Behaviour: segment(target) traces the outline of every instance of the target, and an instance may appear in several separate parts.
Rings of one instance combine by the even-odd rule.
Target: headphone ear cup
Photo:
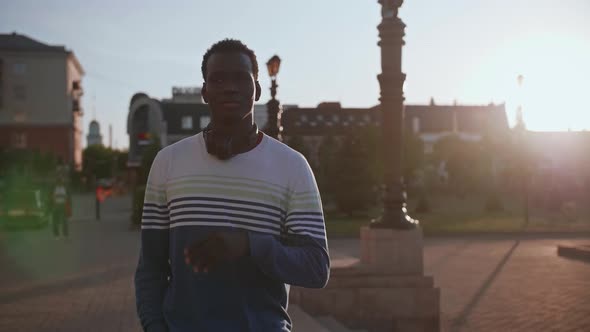
[[[207,126],[203,131],[203,136],[205,143],[207,151],[210,154],[215,155],[215,149],[214,134],[212,130],[211,130],[209,126]]]
[[[208,153],[216,157],[221,160],[227,160],[233,156],[233,149],[232,138],[223,139],[223,137],[217,137],[213,129],[206,127],[203,131],[203,135],[205,142],[206,148]]]

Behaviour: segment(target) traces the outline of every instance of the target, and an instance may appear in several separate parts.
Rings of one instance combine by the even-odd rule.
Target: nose
[[[230,79],[226,81],[226,85],[225,83],[223,89],[224,94],[234,94],[238,92],[239,91],[238,84],[235,80]]]

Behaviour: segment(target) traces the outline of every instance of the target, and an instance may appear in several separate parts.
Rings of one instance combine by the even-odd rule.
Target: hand
[[[212,234],[203,241],[193,243],[184,250],[185,264],[193,266],[193,271],[197,273],[202,272],[206,273],[216,268],[218,265],[230,262],[249,254],[249,240],[247,232],[238,231],[234,232],[216,232]]]

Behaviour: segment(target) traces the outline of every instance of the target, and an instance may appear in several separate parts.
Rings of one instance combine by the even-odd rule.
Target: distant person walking
[[[68,219],[71,215],[71,198],[70,193],[66,186],[65,182],[63,178],[59,178],[53,191],[52,200],[53,229],[54,237],[59,240],[61,237],[68,238],[69,234]]]

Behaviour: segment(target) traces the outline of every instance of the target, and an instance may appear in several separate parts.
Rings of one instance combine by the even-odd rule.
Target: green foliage
[[[338,145],[337,141],[335,140],[333,136],[325,136],[319,147],[318,155],[319,161],[319,166],[315,175],[321,195],[324,201],[328,201],[332,199],[331,182],[331,172],[335,172],[338,168],[336,156]]]
[[[72,180],[75,186],[82,188],[82,183],[85,183],[85,190],[94,190],[96,183],[99,179],[106,179],[115,178],[127,172],[127,151],[117,150],[111,149],[107,147],[99,145],[92,145],[84,149],[82,155],[82,171],[78,174],[72,174]]]
[[[498,212],[503,211],[503,206],[502,201],[497,191],[492,191],[488,196],[486,200],[485,207],[485,211],[490,212]]]
[[[434,147],[435,160],[446,162],[446,168],[449,174],[450,187],[460,196],[464,196],[469,192],[474,192],[481,191],[489,186],[489,182],[491,178],[491,163],[490,154],[483,148],[481,143],[465,141],[454,135],[450,135],[437,142]]]
[[[99,145],[93,145],[84,149],[82,156],[83,161],[82,172],[88,179],[94,179],[111,178],[113,175],[113,168],[115,161],[116,163],[115,156],[112,149]]]
[[[419,198],[418,201],[415,211],[417,213],[428,213],[432,211],[430,202],[427,197],[425,193],[422,193]]]
[[[145,150],[142,155],[142,160],[141,165],[139,169],[138,180],[138,184],[142,185],[146,185],[151,166],[157,154],[161,148],[159,136],[153,134],[153,138],[151,144],[147,146]]]
[[[309,160],[310,154],[310,152],[301,136],[291,136],[285,143],[292,148],[297,151],[304,155],[307,160]]]
[[[403,166],[403,174],[406,185],[413,182],[416,172],[423,167],[425,161],[424,152],[424,144],[422,140],[416,135],[412,133],[406,133],[404,136]]]
[[[145,191],[150,169],[157,154],[161,148],[159,136],[158,138],[155,134],[151,144],[147,146],[142,155],[142,162],[138,174],[138,184],[133,193],[133,201],[131,221],[132,226],[139,226],[141,223],[145,195]]]
[[[0,150],[0,174],[21,174],[34,177],[39,176],[49,176],[56,172],[58,164],[57,158],[51,153],[44,153],[32,150]]]
[[[370,166],[374,163],[369,160],[370,152],[368,140],[359,133],[353,132],[344,137],[343,142],[337,150],[334,156],[337,161],[337,168],[330,168],[327,184],[340,211],[348,215],[352,215],[358,212],[366,212],[371,205],[375,203],[375,193],[374,188],[376,180],[372,172]]]
[[[137,226],[141,225],[141,221],[142,217],[144,200],[145,196],[145,186],[138,186],[133,193],[133,205],[132,210],[131,221],[132,225]]]

